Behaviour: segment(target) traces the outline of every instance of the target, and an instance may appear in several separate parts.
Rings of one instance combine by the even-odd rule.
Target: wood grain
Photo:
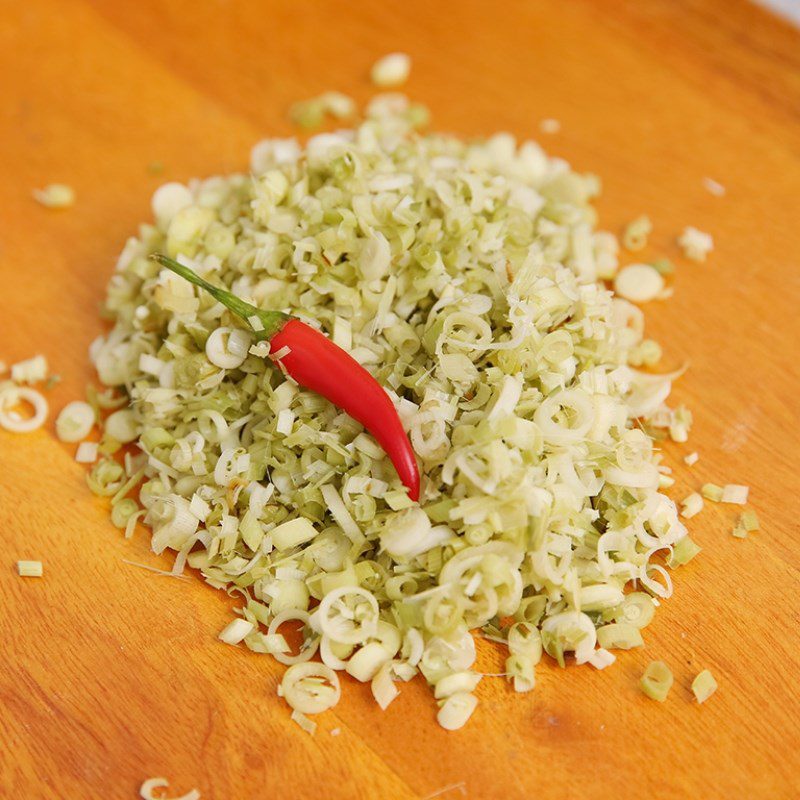
[[[501,129],[536,137],[541,118],[559,118],[563,132],[544,139],[549,150],[602,177],[601,223],[613,229],[646,210],[656,223],[651,252],[677,257],[674,235],[688,223],[713,232],[718,247],[706,266],[679,261],[673,300],[648,309],[649,331],[666,344],[666,364],[692,363],[676,394],[694,409],[696,423],[691,444],[665,448],[678,474],[675,497],[708,480],[748,483],[764,529],[744,542],[730,536],[735,509],[711,507],[691,527],[705,552],[676,575],[676,593],[649,627],[646,650],[624,654],[610,670],[541,668],[535,693],[515,697],[499,678],[483,680],[479,709],[468,728],[451,735],[437,728],[426,687],[412,683],[385,714],[376,709],[366,687],[347,682],[344,702],[322,718],[315,739],[296,728],[274,691],[280,672],[269,660],[215,642],[231,601],[197,581],[164,578],[126,564],[123,559],[161,566],[141,532],[129,543],[110,525],[104,503],[89,495],[71,448],[56,442],[51,427],[24,438],[0,433],[0,648],[0,796],[11,798],[133,798],[143,778],[164,774],[176,794],[197,786],[205,798],[422,798],[453,784],[441,797],[505,798],[795,798],[800,796],[800,714],[797,697],[800,552],[797,419],[800,276],[800,34],[741,0],[475,2],[244,2],[30,0],[4,8],[0,17],[0,209],[0,356],[10,362],[42,351],[65,380],[50,395],[54,411],[80,394],[91,377],[85,351],[102,326],[95,312],[117,251],[149,212],[149,195],[160,181],[246,169],[248,147],[262,135],[288,133],[287,103],[332,87],[368,97],[367,71],[374,58],[392,49],[407,50],[415,61],[409,92],[432,107],[436,126],[471,136]],[[635,683],[645,663],[659,657],[670,662],[677,684],[663,707],[640,696]],[[75,186],[79,202],[69,212],[49,212],[32,203],[30,190],[57,179]],[[705,666],[718,676],[720,691],[702,708],[690,702],[689,682]],[[13,568],[19,557],[45,561],[44,580],[21,580]],[[480,666],[491,673],[502,661],[492,645],[480,646]],[[706,175],[726,185],[725,198],[712,197],[700,184]],[[690,471],[678,457],[695,448],[702,458]],[[167,165],[161,178],[146,171],[154,159]]]

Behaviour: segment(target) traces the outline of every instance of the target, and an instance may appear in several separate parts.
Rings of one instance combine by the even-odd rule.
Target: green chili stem
[[[215,286],[200,277],[189,268],[160,253],[153,253],[149,257],[197,286],[201,287],[247,323],[257,339],[269,339],[280,330],[293,317],[282,312],[262,310],[253,305],[242,300],[226,290]],[[263,330],[256,330],[249,319],[253,316],[257,317],[263,326]]]

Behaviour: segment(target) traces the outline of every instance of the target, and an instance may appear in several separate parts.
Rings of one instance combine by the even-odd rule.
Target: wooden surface
[[[549,150],[602,177],[601,222],[612,229],[646,210],[656,222],[651,254],[678,256],[673,237],[688,223],[713,233],[718,246],[706,266],[679,261],[673,300],[648,308],[649,330],[666,346],[665,366],[692,362],[675,395],[695,411],[691,444],[666,448],[679,476],[675,497],[707,480],[748,483],[764,529],[744,542],[730,537],[736,507],[712,507],[690,523],[704,554],[676,575],[676,592],[647,631],[647,649],[623,654],[611,670],[540,668],[535,693],[516,697],[499,678],[486,678],[477,690],[482,702],[469,727],[451,735],[438,728],[428,690],[416,681],[382,714],[365,687],[346,680],[343,703],[322,717],[315,739],[296,727],[274,692],[281,670],[265,658],[215,642],[232,602],[195,579],[176,581],[130,566],[123,559],[158,565],[142,532],[127,543],[111,525],[103,502],[89,495],[71,447],[56,442],[51,425],[27,438],[0,434],[0,797],[132,799],[143,778],[164,774],[176,795],[196,786],[205,800],[264,798],[422,798],[443,789],[441,798],[795,798],[800,796],[799,628],[798,305],[800,298],[800,34],[740,0],[620,2],[431,2],[353,3],[31,0],[5,5],[0,16],[0,278],[0,357],[10,362],[43,351],[64,382],[50,394],[54,413],[92,379],[85,351],[102,326],[95,312],[118,250],[149,212],[149,196],[160,181],[245,169],[250,145],[264,135],[290,133],[284,112],[290,102],[333,87],[367,98],[366,73],[374,58],[392,49],[407,50],[415,61],[409,92],[432,107],[435,126],[473,136],[503,129],[543,139]],[[677,682],[664,706],[645,699],[635,685],[644,664],[659,657],[672,666]],[[31,189],[58,179],[76,187],[78,204],[64,213],[47,211],[30,200]],[[690,679],[706,666],[719,678],[719,692],[702,708],[690,702]],[[13,567],[19,557],[44,560],[44,580],[22,580]],[[490,673],[502,664],[498,650],[483,643],[478,665]],[[537,123],[548,116],[562,121],[561,134],[540,137]],[[724,198],[713,197],[700,183],[707,175],[728,187]],[[702,455],[691,471],[677,457],[695,449]],[[155,159],[166,165],[160,178],[146,170]]]

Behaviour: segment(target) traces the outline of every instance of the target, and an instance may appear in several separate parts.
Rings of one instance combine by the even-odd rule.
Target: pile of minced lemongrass
[[[580,174],[530,141],[518,145],[508,133],[477,142],[416,132],[417,109],[397,94],[374,98],[358,128],[312,137],[303,149],[295,140],[264,140],[253,149],[251,173],[162,186],[153,197],[154,220],[126,243],[109,285],[106,309],[115,326],[90,348],[101,382],[117,393],[98,395],[97,404],[112,410],[88,481],[95,492],[112,497],[112,519],[130,535],[139,520],[151,529],[154,552],[176,551],[175,573],[195,567],[212,586],[242,594],[244,606],[219,637],[290,665],[279,689],[301,723],[339,701],[341,671],[370,684],[377,703],[385,709],[398,693],[396,684],[420,673],[432,688],[443,728],[460,728],[476,708],[475,636],[502,642],[509,649],[504,672],[518,692],[532,691],[541,654],[602,668],[615,661],[611,650],[642,646],[641,630],[673,590],[669,571],[697,553],[672,501],[660,490],[672,483],[653,441],[668,436],[684,442],[691,415],[665,406],[675,374],[649,374],[661,355],[659,345],[645,338],[642,310],[608,288],[618,271],[618,240],[595,227],[598,178]],[[318,395],[298,389],[253,343],[244,325],[215,300],[147,257],[160,250],[253,304],[291,313],[321,329],[372,373],[395,402],[423,472],[420,503],[411,503],[389,460],[361,426]],[[625,278],[626,293],[640,300],[664,291],[658,268]]]

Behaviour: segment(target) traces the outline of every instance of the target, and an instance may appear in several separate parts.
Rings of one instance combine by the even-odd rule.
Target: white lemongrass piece
[[[291,549],[297,546],[310,541],[317,536],[317,531],[309,520],[299,516],[298,518],[282,523],[271,531],[271,535],[273,544],[278,551],[282,551]]]
[[[399,694],[399,692],[392,677],[392,666],[391,662],[387,662],[378,671],[372,679],[371,684],[371,689],[374,699],[382,710],[385,710]]]
[[[292,710],[291,719],[308,734],[313,736],[316,732],[318,726],[317,723],[310,719],[304,714],[297,710]]]
[[[714,246],[713,237],[709,234],[691,226],[687,226],[678,238],[678,243],[684,254],[688,259],[699,262],[704,262],[708,254],[712,251]]]
[[[32,384],[44,381],[47,376],[48,369],[48,365],[46,357],[40,354],[28,359],[16,363],[11,366],[11,376],[13,381],[19,384],[25,383]]]
[[[193,203],[192,192],[183,184],[176,182],[170,182],[159,187],[152,196],[151,205],[153,214],[157,222],[162,226],[166,228],[177,213]]]
[[[241,366],[247,356],[251,341],[250,336],[244,330],[225,327],[219,327],[214,330],[206,341],[205,350],[208,360],[214,365],[224,369],[235,369]]]
[[[154,794],[155,790],[165,789],[169,786],[169,782],[164,778],[156,777],[145,780],[141,786],[139,792],[142,800],[200,800],[201,794],[197,789],[193,789],[180,797],[168,798],[162,793]]]
[[[614,279],[614,288],[616,293],[627,300],[638,303],[647,302],[657,298],[664,288],[665,282],[661,274],[652,266],[644,264],[634,264],[623,267],[616,275]]]
[[[255,628],[254,624],[245,619],[236,619],[232,621],[219,633],[218,638],[225,643],[231,645],[236,645],[243,641]]]
[[[704,508],[704,499],[699,493],[694,492],[681,501],[681,516],[688,519],[699,513]]]
[[[445,700],[437,715],[437,720],[442,728],[448,730],[457,730],[464,726],[471,716],[477,706],[477,698],[472,694],[461,692],[452,695]]]
[[[703,187],[711,194],[717,197],[723,197],[726,193],[726,189],[724,185],[709,177],[704,177],[702,180]]]
[[[699,459],[699,454],[696,452],[692,452],[684,457],[684,462],[689,466],[693,466]]]
[[[106,433],[115,440],[124,444],[134,441],[139,436],[140,426],[132,409],[122,409],[113,413],[105,420],[104,425]]]
[[[73,401],[64,407],[56,419],[56,435],[63,442],[76,442],[86,438],[91,431],[95,423],[95,413],[93,408],[87,403],[83,401]]]
[[[74,206],[75,198],[75,191],[71,186],[64,184],[54,183],[46,186],[42,189],[37,189],[33,191],[33,197],[39,204],[47,208],[56,209],[61,209]]]
[[[588,659],[588,663],[599,670],[605,669],[616,661],[616,656],[608,650],[599,647]]]
[[[79,463],[94,463],[97,459],[99,446],[97,442],[88,442],[84,441],[79,444],[75,456],[75,461]]]
[[[47,418],[49,406],[46,399],[41,393],[31,388],[11,386],[0,390],[0,427],[15,433],[28,433],[36,430],[42,426]],[[27,403],[33,408],[33,415],[26,418],[22,416],[12,408],[21,401]]]
[[[371,681],[380,669],[391,660],[391,656],[379,642],[371,642],[366,644],[354,653],[347,662],[345,669],[352,677],[361,682]]]
[[[388,54],[377,61],[371,69],[371,79],[375,85],[383,88],[399,86],[408,79],[411,68],[411,58],[406,54],[397,52]]]
[[[319,714],[337,705],[341,695],[341,688],[338,676],[333,670],[323,664],[312,662],[291,665],[285,672],[280,685],[280,694],[293,709],[304,714]]]
[[[17,566],[18,574],[23,577],[42,577],[43,573],[43,565],[41,561],[27,560],[17,561]]]
[[[748,486],[732,484],[723,485],[721,502],[730,504],[745,505],[748,500],[749,490]]]

